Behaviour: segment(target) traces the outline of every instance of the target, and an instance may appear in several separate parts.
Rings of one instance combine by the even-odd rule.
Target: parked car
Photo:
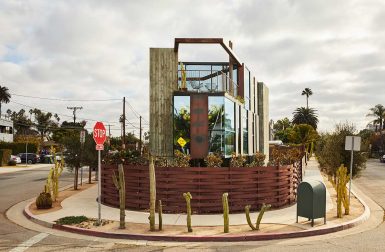
[[[34,164],[38,162],[40,162],[40,158],[37,154],[33,153],[19,153],[18,155],[20,158],[22,163],[28,162],[26,163],[30,164]]]
[[[16,164],[20,164],[21,162],[21,160],[19,156],[15,155],[11,155],[9,162],[10,161],[15,161]]]
[[[53,155],[49,154],[47,154],[40,158],[40,162],[43,163],[54,163],[53,159]],[[63,157],[64,160],[65,158],[66,157],[59,152],[55,154],[55,157],[58,162],[60,162],[62,157]]]
[[[384,163],[385,161],[385,155],[381,155],[380,158],[380,162]]]

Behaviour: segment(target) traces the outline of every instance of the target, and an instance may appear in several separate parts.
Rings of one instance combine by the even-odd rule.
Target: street
[[[14,224],[4,217],[4,212],[12,205],[23,200],[36,196],[43,187],[48,168],[32,170],[0,175],[1,184],[0,189],[0,207],[1,213],[0,224],[0,250],[8,251],[27,241],[31,241],[28,251],[50,251],[54,250],[73,251],[176,251],[184,250],[207,251],[251,251],[255,250],[262,251],[382,251],[385,246],[385,224],[383,223],[377,227],[370,227],[370,223],[366,223],[366,230],[362,229],[365,223],[354,228],[344,231],[327,235],[304,238],[268,241],[233,243],[175,243],[116,240],[70,234],[37,226],[35,223],[30,227],[40,232],[32,231]],[[367,169],[363,171],[362,175],[353,182],[358,188],[382,207],[385,207],[385,195],[382,190],[385,186],[385,165],[376,160],[368,160]],[[61,178],[61,186],[70,185],[73,179],[71,173],[65,172]],[[383,215],[383,211],[381,208],[379,213]]]

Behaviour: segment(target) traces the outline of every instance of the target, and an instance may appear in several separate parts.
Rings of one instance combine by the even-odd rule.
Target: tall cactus
[[[229,212],[228,197],[228,193],[223,193],[222,198],[223,209],[224,227],[224,233],[229,233]]]
[[[159,226],[159,230],[161,231],[163,226],[162,217],[162,202],[160,199],[158,202],[158,210]]]
[[[191,212],[192,214],[191,208],[191,204],[192,194],[191,196],[190,192],[186,192],[188,193],[183,193],[183,197],[185,198],[187,207],[187,224],[188,232],[193,232],[191,224]]]
[[[119,228],[121,229],[125,229],[125,201],[126,197],[125,190],[125,181],[123,165],[119,163],[118,168],[118,177],[116,176],[115,171],[113,172],[112,176],[113,182],[116,188],[119,192],[119,196],[120,214],[120,224]]]
[[[260,224],[264,214],[271,206],[270,204],[267,205],[263,203],[262,207],[258,215],[256,223],[256,226],[253,225],[250,218],[250,205],[245,206],[246,219],[247,219],[248,224],[251,228],[253,230],[260,230]]]
[[[155,171],[154,160],[152,156],[150,154],[149,161],[149,169],[150,189],[150,214],[149,218],[150,226],[150,231],[155,231],[155,222],[156,194],[156,184]]]
[[[53,202],[54,200],[55,202],[57,198],[59,193],[59,178],[61,175],[63,171],[64,165],[64,160],[63,156],[61,156],[61,160],[57,162],[57,160],[54,148],[51,148],[51,152],[53,157],[53,161],[55,165],[55,166],[50,169],[47,179],[46,183],[46,187],[51,194]]]
[[[347,173],[347,168],[342,164],[337,170],[336,174],[337,176],[337,183],[336,187],[337,195],[337,216],[338,218],[342,218],[342,204],[343,204],[345,211],[345,215],[349,215],[350,211],[349,201],[346,186],[350,179],[348,174]]]

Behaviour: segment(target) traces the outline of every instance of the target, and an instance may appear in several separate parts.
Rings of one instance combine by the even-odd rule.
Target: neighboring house
[[[268,161],[269,120],[268,89],[263,82],[257,82],[255,78],[246,65],[239,60],[232,50],[232,42],[227,47],[222,38],[176,38],[174,48],[150,48],[150,152],[157,156],[173,156],[174,150],[178,149],[187,153],[191,154],[191,158],[205,158],[209,152],[218,152],[229,158],[233,152],[244,155],[252,155],[257,151],[265,153]],[[228,62],[179,62],[178,57],[179,44],[183,43],[192,44],[217,44],[225,50],[229,58]]]
[[[13,122],[10,120],[0,118],[0,141],[7,142],[13,142],[13,132],[14,134]]]

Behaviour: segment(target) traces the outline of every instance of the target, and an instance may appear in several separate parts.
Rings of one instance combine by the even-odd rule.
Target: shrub
[[[8,166],[16,166],[16,161],[12,160],[9,160],[8,162]]]
[[[235,152],[233,152],[232,155],[230,162],[230,167],[244,167],[244,166],[246,162],[246,158],[244,156],[240,155],[237,156]]]
[[[190,167],[190,155],[186,154],[183,153],[178,150],[176,150],[174,154],[175,155],[174,160],[174,164],[178,167]]]
[[[252,162],[246,166],[251,167],[264,166],[264,163],[266,156],[265,154],[259,152],[255,152],[257,153],[252,157]]]
[[[0,142],[0,149],[11,149],[13,155],[16,155],[20,153],[25,153],[26,149],[26,143],[22,142],[13,143],[5,142]],[[28,152],[31,153],[36,153],[38,148],[37,144],[35,143],[28,143]]]
[[[79,224],[81,223],[89,220],[86,216],[82,215],[84,216],[69,216],[61,218],[56,221],[55,222],[60,225],[68,225]]]
[[[41,192],[37,198],[36,197],[36,202],[35,202],[38,209],[48,209],[52,207],[52,203],[53,201],[50,193],[45,192]]]
[[[271,165],[290,165],[300,161],[301,160],[303,156],[303,152],[301,151],[300,146],[298,147],[275,147],[272,149],[271,160],[269,163]]]
[[[0,149],[0,155],[1,161],[0,165],[2,166],[7,165],[10,159],[11,154],[12,150],[8,149]]]
[[[218,154],[210,153],[204,160],[208,168],[209,167],[221,167],[221,166],[223,162],[222,157]]]

